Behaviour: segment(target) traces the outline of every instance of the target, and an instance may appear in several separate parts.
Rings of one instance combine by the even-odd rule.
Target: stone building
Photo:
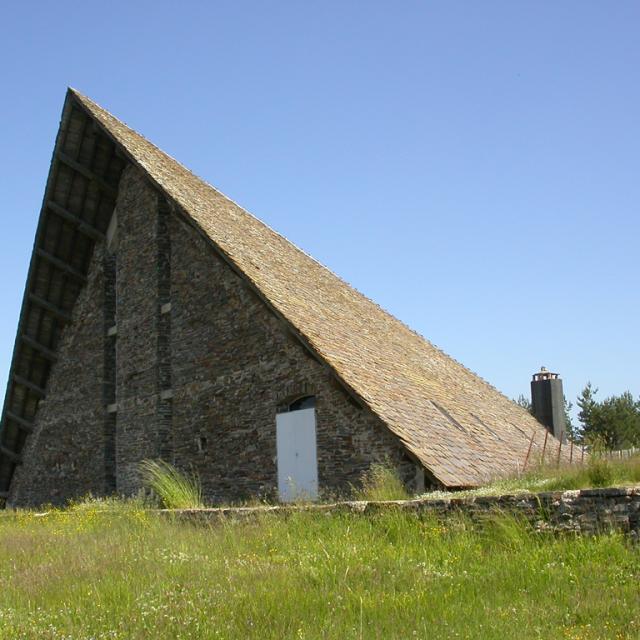
[[[254,495],[278,495],[285,500],[297,496],[344,492],[377,460],[395,466],[408,486],[468,487],[521,467],[529,451],[540,447],[546,430],[527,413],[282,237],[84,96],[70,89],[65,101],[35,241],[13,355],[0,432],[0,493],[9,505],[55,504],[84,495],[132,494],[140,490],[139,464],[142,459],[164,459],[199,474],[208,500],[232,500]]]

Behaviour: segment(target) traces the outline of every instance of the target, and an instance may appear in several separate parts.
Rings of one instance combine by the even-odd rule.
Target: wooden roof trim
[[[15,374],[14,373],[13,380],[14,383],[25,387],[29,390],[42,397],[46,397],[46,392],[45,388],[22,376]]]

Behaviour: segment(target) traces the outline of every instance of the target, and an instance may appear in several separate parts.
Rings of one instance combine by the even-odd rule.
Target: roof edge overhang
[[[102,241],[106,230],[103,225],[115,205],[119,175],[124,163],[116,157],[116,144],[100,145],[94,135],[97,123],[93,117],[88,118],[73,90],[68,89],[65,97],[40,210],[19,317],[0,424],[0,501],[6,501],[16,467],[22,463],[22,454],[27,438],[32,432],[39,403],[45,398],[49,371],[56,359],[57,342],[64,328],[71,320],[75,299],[86,281],[89,260],[96,242]],[[84,189],[80,210],[62,201],[55,189],[63,179],[71,182],[69,194],[74,187]],[[72,138],[77,137],[78,131],[70,131],[76,124],[83,130],[77,154],[70,153]],[[37,281],[37,274],[48,276],[49,287],[44,289]],[[85,116],[82,123],[73,118],[74,108]],[[85,136],[94,136],[82,149]],[[82,162],[88,152],[91,162]],[[38,324],[37,334],[29,328]],[[65,246],[73,247],[67,252],[63,251]],[[87,205],[89,192],[92,204]]]

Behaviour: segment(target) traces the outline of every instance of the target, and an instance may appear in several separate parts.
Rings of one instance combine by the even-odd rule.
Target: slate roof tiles
[[[522,467],[533,435],[535,451],[544,439],[544,428],[526,412],[479,377],[451,358],[342,280],[329,270],[86,97],[73,91],[77,100],[136,164],[146,171],[153,182],[171,199],[292,326],[356,396],[369,407],[444,486],[456,487],[477,485],[496,475],[511,473]],[[557,451],[558,443],[549,435],[548,449]]]

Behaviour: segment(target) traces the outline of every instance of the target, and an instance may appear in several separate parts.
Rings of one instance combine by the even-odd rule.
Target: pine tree
[[[520,394],[514,402],[523,408],[527,411],[533,416],[533,409],[531,401],[524,395]]]
[[[576,442],[580,442],[582,438],[582,430],[578,427],[574,426],[570,412],[573,407],[573,404],[567,400],[566,396],[563,396],[563,406],[565,421],[565,432],[568,438]]]
[[[587,433],[591,427],[592,423],[592,418],[594,410],[597,404],[595,400],[595,395],[599,389],[593,389],[591,382],[589,380],[577,399],[577,404],[580,410],[577,417],[582,425],[582,432]]]
[[[618,396],[611,396],[600,402],[596,401],[595,396],[598,390],[593,388],[589,381],[578,398],[577,403],[580,408],[579,416],[584,440],[592,445],[599,444],[608,449],[622,449],[640,445],[640,400],[635,400],[629,390]]]

